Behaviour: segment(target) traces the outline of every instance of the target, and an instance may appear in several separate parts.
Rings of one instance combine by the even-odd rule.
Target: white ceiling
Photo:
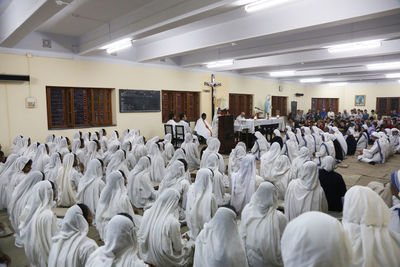
[[[298,0],[253,13],[246,13],[242,4],[251,0],[63,0],[68,4],[59,6],[52,0],[21,1],[0,0],[0,46],[12,48],[74,54],[89,57],[118,59],[141,63],[168,64],[180,68],[205,69],[205,63],[225,59],[234,59],[234,65],[214,69],[220,71],[271,79],[269,72],[281,70],[296,70],[291,77],[278,78],[282,81],[298,82],[300,78],[319,76],[326,82],[347,81],[379,82],[386,81],[385,74],[392,71],[368,71],[365,64],[381,62],[400,61],[400,0]],[[329,53],[325,47],[329,45],[382,38],[382,46],[377,48],[343,53]],[[136,39],[132,47],[110,56],[98,47],[125,37]],[[41,41],[44,37],[54,42],[52,48],[41,48]]]

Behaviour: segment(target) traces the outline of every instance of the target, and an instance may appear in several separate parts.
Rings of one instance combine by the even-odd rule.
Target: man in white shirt
[[[169,116],[169,120],[164,124],[171,125],[172,125],[174,136],[175,134],[175,127],[177,124],[175,121],[175,115],[174,113],[170,113]]]
[[[241,114],[237,116],[236,121],[240,122],[241,121],[246,119],[245,116],[245,112],[241,112]]]
[[[327,115],[329,119],[334,120],[335,118],[335,113],[330,109],[332,108],[330,108],[327,114]]]
[[[179,125],[184,126],[184,131],[185,135],[187,133],[191,133],[191,131],[190,126],[188,122],[186,122],[187,118],[186,114],[185,113],[181,113],[183,114],[180,114],[180,121],[176,124]]]
[[[205,113],[202,113],[201,118],[200,117],[197,121],[194,129],[195,133],[200,136],[207,140],[208,139],[213,136],[212,129],[212,128],[206,120],[206,116],[207,117]]]

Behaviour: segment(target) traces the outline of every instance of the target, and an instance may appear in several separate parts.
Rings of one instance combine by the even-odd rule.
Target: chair
[[[165,135],[167,134],[171,134],[172,136],[173,141],[175,138],[173,131],[173,126],[169,124],[164,124],[164,129]]]
[[[176,125],[175,128],[175,134],[176,132],[175,139],[175,147],[180,147],[180,145],[184,142],[185,134],[184,130],[184,126],[180,125]]]

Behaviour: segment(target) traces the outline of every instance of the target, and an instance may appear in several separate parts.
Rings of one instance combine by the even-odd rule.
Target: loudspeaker
[[[302,93],[296,93],[295,96],[297,97],[304,96],[304,94]]]
[[[297,112],[297,101],[291,101],[291,112],[293,118],[296,114]]]
[[[28,75],[12,75],[0,74],[0,83],[1,81],[8,82],[21,82],[30,81],[30,76]]]

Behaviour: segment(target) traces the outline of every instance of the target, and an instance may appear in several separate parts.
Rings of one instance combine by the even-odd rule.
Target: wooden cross
[[[215,88],[222,85],[220,82],[215,82],[215,77],[213,73],[211,76],[211,82],[204,82],[204,85],[207,86],[211,87],[212,92],[211,90],[212,110],[212,116],[211,121],[214,117],[215,107]]]

